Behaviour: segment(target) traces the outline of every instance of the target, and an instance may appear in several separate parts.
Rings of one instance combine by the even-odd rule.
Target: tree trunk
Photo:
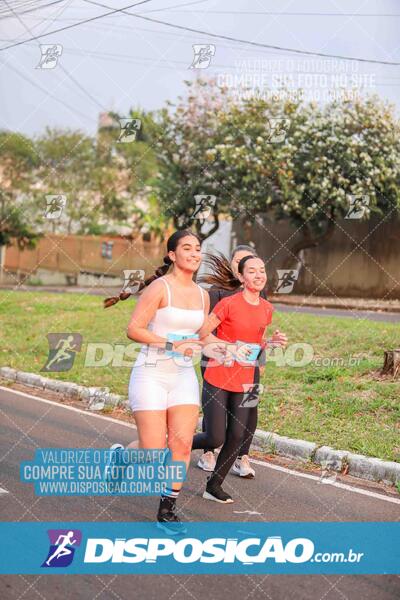
[[[390,350],[384,352],[384,363],[380,373],[382,375],[392,375],[394,379],[399,377],[400,373],[400,348],[396,349]]]
[[[335,226],[334,213],[332,209],[324,232],[318,235],[314,235],[306,222],[301,229],[303,233],[303,237],[289,249],[290,254],[284,262],[284,269],[294,268],[299,269],[304,263],[303,256],[304,258],[304,250],[312,247],[316,247],[331,238],[335,230]]]

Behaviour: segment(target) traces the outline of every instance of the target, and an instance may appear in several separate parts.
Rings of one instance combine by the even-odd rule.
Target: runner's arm
[[[160,281],[155,280],[149,286],[145,288],[139,299],[131,316],[127,330],[127,337],[137,342],[157,347],[163,348],[168,340],[152,332],[148,329],[148,325],[164,298],[165,288],[164,284]]]
[[[204,320],[203,326],[198,331],[199,338],[203,346],[203,352],[206,356],[215,358],[225,351],[225,342],[224,342],[211,333],[219,325],[220,321],[214,313],[209,314],[210,308],[210,303],[215,303],[216,298],[212,296],[212,290],[209,292],[205,291]]]

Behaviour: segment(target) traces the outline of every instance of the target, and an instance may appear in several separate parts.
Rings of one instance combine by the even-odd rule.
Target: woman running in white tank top
[[[154,449],[168,446],[173,461],[183,461],[189,467],[193,434],[196,428],[200,405],[199,385],[190,354],[200,354],[203,344],[194,337],[202,326],[209,313],[209,294],[193,281],[193,276],[200,266],[201,258],[200,238],[189,229],[174,232],[167,242],[168,255],[164,259],[164,265],[156,270],[156,274],[142,284],[145,288],[138,301],[128,326],[127,334],[129,338],[143,344],[132,370],[129,386],[129,400],[138,430],[140,448]],[[176,514],[176,500],[183,484],[175,482],[161,497],[157,518],[158,525],[170,533],[183,533],[185,529]],[[170,333],[189,336],[188,340],[169,342],[167,337]],[[124,447],[114,444],[113,449],[117,452]],[[118,298],[108,299],[108,305],[117,302]],[[165,277],[170,265],[174,265],[172,272]],[[127,297],[121,294],[119,300]],[[137,446],[132,442],[131,447]]]
[[[199,405],[199,385],[192,361],[189,357],[185,357],[180,353],[143,345],[132,369],[129,385],[129,403],[133,412],[140,411],[152,411],[159,410],[164,411],[174,406],[191,405]],[[196,333],[204,323],[204,291],[198,285],[200,309],[190,309],[173,306],[171,302],[171,284],[165,276],[157,279],[165,285],[168,301],[167,305],[157,309],[153,318],[147,325],[148,330],[157,335],[165,338],[171,333],[195,337]]]

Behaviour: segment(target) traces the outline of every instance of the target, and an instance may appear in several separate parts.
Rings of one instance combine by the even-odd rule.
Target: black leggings
[[[249,408],[249,414],[245,434],[239,449],[238,456],[248,455],[253,438],[256,430],[258,417],[258,412],[257,407]],[[207,417],[210,413],[210,411],[206,411],[204,405],[207,401],[208,395],[203,393],[202,398],[203,417],[202,422],[202,431],[203,433],[211,430],[213,416]],[[203,355],[201,363],[201,371],[204,384],[205,383],[204,376],[205,369],[208,361]],[[259,367],[255,367],[254,383],[259,383]],[[218,446],[210,446],[204,447],[204,451],[214,451]],[[226,422],[220,424],[222,431],[225,432],[226,428]]]
[[[199,449],[216,448],[223,445],[217,459],[214,474],[218,474],[222,481],[226,476],[237,457],[243,445],[250,444],[253,437],[255,427],[250,429],[249,424],[254,426],[254,416],[257,423],[257,406],[253,407],[241,406],[244,396],[244,392],[234,392],[218,388],[204,380],[203,384],[202,401],[206,431],[195,435],[193,439],[192,450]]]

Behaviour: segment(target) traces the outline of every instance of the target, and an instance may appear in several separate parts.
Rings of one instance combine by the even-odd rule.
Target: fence
[[[333,237],[314,248],[308,248],[304,253],[305,267],[301,268],[293,293],[312,294],[318,296],[341,296],[382,299],[400,299],[400,219],[398,215],[386,216],[374,216],[367,220],[344,219],[337,222]],[[272,290],[276,282],[276,270],[284,268],[292,247],[301,237],[301,229],[297,230],[286,221],[277,222],[267,215],[262,215],[262,224],[253,223],[247,227],[240,219],[234,223],[233,230],[236,243],[254,242],[257,251],[266,261],[268,274]]]
[[[323,296],[341,296],[389,299],[400,299],[400,219],[397,215],[390,218],[372,216],[368,221],[348,219],[338,221],[333,237],[317,247],[304,250],[305,267],[301,270],[293,292]],[[147,276],[160,266],[165,252],[165,240],[171,232],[167,232],[163,241],[143,241],[140,237],[132,241],[119,237],[62,235],[50,234],[40,240],[35,249],[21,251],[14,245],[6,249],[4,264],[4,275],[13,274],[9,282],[15,282],[15,276],[23,280],[29,273],[37,274],[44,280],[43,273],[62,274],[65,283],[90,283],[85,277],[100,277],[114,284],[121,282],[122,269],[143,269]],[[277,222],[267,215],[262,215],[262,224],[253,223],[247,226],[239,219],[233,223],[232,234],[235,244],[253,242],[258,252],[266,261],[271,291],[275,286],[277,269],[285,268],[285,261],[290,255],[290,248],[300,239],[301,233],[285,221]],[[219,249],[227,233],[223,227],[213,235],[213,249]]]
[[[5,279],[9,274],[24,280],[30,274],[56,273],[62,275],[67,283],[76,283],[80,275],[104,276],[102,278],[121,278],[122,269],[144,269],[147,275],[152,273],[156,268],[162,264],[162,259],[165,252],[164,242],[154,241],[148,242],[141,239],[130,240],[119,237],[62,235],[48,234],[38,242],[36,248],[22,251],[15,245],[6,248],[4,267]]]

